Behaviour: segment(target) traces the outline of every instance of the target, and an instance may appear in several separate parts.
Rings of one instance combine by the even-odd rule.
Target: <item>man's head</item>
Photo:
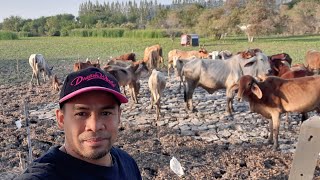
[[[63,129],[65,133],[65,147],[70,154],[81,159],[89,161],[95,161],[106,157],[117,137],[121,111],[120,108],[120,104],[128,101],[120,92],[119,86],[117,80],[110,74],[96,68],[88,68],[83,70],[69,74],[66,79],[62,88],[59,102],[60,108],[56,112],[56,116],[59,128]]]

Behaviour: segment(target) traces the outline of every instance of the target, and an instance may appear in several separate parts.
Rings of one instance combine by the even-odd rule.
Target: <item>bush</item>
[[[18,37],[17,33],[8,31],[0,31],[0,40],[13,40],[18,39]]]
[[[18,37],[32,37],[33,36],[32,33],[24,31],[20,31],[19,33],[18,31]]]
[[[128,30],[124,33],[123,37],[130,38],[161,38],[165,37],[166,32],[164,31],[166,30]]]
[[[166,37],[166,31],[164,30],[130,30],[122,28],[101,28],[97,29],[75,29],[71,30],[69,36],[82,37],[98,37],[115,38],[119,38],[123,37],[130,38],[161,38]]]
[[[69,35],[68,30],[69,29],[64,28],[62,30],[61,28],[60,35],[61,36],[68,36]]]

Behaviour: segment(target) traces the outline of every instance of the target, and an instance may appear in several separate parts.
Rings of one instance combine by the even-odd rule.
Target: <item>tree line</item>
[[[164,5],[155,0],[143,0],[138,3],[134,1],[122,2],[114,2],[94,3],[90,1],[83,3],[79,6],[79,16],[77,17],[71,14],[62,14],[34,19],[24,19],[18,16],[11,16],[5,19],[0,25],[0,30],[17,32],[22,36],[67,36],[71,34],[70,32],[77,29],[123,28],[128,30],[147,29],[162,29],[166,31],[167,35],[173,38],[181,33],[197,33],[203,36],[210,37],[215,36],[219,38],[226,33],[231,34],[237,34],[245,32],[248,37],[255,36],[275,34],[287,35],[318,34],[320,29],[320,0],[293,0],[289,2],[286,0],[229,0],[225,1],[221,0],[173,0],[170,5]]]

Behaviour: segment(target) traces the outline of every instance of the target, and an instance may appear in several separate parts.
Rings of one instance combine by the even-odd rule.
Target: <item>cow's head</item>
[[[253,77],[249,75],[244,75],[246,76],[242,76],[239,81],[238,86],[237,98],[240,100],[245,99],[251,95],[252,94],[253,94],[259,99],[261,99],[263,94],[259,86],[257,81]]]
[[[240,58],[240,65],[244,76],[245,75],[249,75],[263,79],[266,77],[264,76],[270,75],[272,71],[269,63],[268,58],[265,54],[258,52],[256,55],[248,59],[243,59],[241,55],[238,55],[238,58]]]
[[[203,47],[201,47],[198,52],[199,52],[199,57],[202,58],[208,58],[209,54],[207,50]]]

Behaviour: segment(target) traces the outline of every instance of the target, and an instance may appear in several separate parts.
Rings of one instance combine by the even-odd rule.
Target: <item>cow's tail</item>
[[[36,54],[33,58],[33,59],[32,63],[36,73],[38,74],[39,73],[39,69],[37,60],[37,56]]]
[[[187,90],[185,78],[183,69],[182,67],[181,75],[182,77],[182,81],[184,82],[182,82],[184,90],[184,102],[187,102]]]

